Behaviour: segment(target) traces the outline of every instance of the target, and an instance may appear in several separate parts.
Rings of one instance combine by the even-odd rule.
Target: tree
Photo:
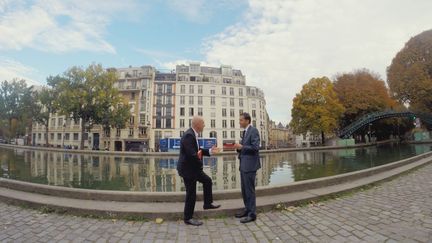
[[[334,132],[334,131],[338,126],[339,119],[344,112],[344,108],[339,101],[336,93],[333,89],[333,84],[327,77],[320,78],[312,78],[307,84],[303,85],[301,92],[297,94],[293,100],[292,117],[290,124],[290,126],[296,134],[305,134],[310,131],[314,134],[321,134],[323,145],[325,142],[325,134]]]
[[[56,113],[59,105],[58,102],[58,91],[49,87],[45,87],[37,93],[37,112],[34,117],[35,121],[45,126],[45,137],[46,147],[50,146],[49,145],[49,123],[50,115]],[[47,78],[47,84],[52,84],[54,77],[51,76]]]
[[[343,126],[349,125],[357,119],[362,116],[372,112],[381,111],[388,109],[399,109],[400,105],[395,100],[391,98],[388,90],[385,85],[385,82],[380,78],[378,74],[373,73],[366,69],[362,69],[349,73],[338,74],[334,81],[334,89],[341,103],[345,107],[345,111],[341,120]]]
[[[402,103],[409,104],[411,111],[432,113],[432,30],[428,30],[412,38],[406,43],[404,47],[393,59],[391,64],[387,69],[388,84],[392,95]]]
[[[31,124],[31,119],[34,113],[35,107],[33,86],[28,87],[26,82],[23,80],[14,79],[11,81],[2,81],[0,89],[0,120],[6,121],[8,127],[7,132],[4,132],[9,138],[25,134],[26,130]]]
[[[87,129],[89,132],[94,124],[101,124],[105,126],[109,126],[114,124],[119,125],[123,125],[129,116],[125,111],[128,106],[124,104],[120,95],[113,85],[117,78],[115,71],[107,71],[100,65],[91,64],[85,69],[78,67],[72,67],[63,74],[52,78],[50,83],[59,93],[58,99],[59,103],[58,109],[60,113],[71,117],[76,121],[81,120],[81,134],[80,149],[84,149],[84,135]],[[130,113],[128,107],[127,112]]]

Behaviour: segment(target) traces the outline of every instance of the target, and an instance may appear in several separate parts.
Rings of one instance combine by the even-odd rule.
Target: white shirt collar
[[[247,132],[247,131],[251,125],[250,123],[245,129],[245,132]]]
[[[197,133],[195,129],[192,127],[191,127],[195,134],[195,136],[198,140],[199,133]]]

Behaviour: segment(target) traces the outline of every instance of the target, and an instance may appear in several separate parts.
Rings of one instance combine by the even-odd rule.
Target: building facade
[[[131,107],[131,117],[125,128],[103,130],[101,126],[94,125],[90,131],[86,131],[84,137],[86,149],[103,149],[113,151],[159,151],[159,142],[162,138],[181,137],[184,131],[190,127],[193,116],[198,115],[203,117],[206,125],[204,132],[200,136],[204,138],[217,138],[217,145],[225,150],[231,150],[233,144],[240,141],[243,128],[239,128],[239,118],[241,113],[246,112],[251,113],[253,125],[260,131],[262,147],[267,147],[269,139],[269,124],[264,93],[259,88],[246,85],[246,79],[240,70],[234,69],[230,66],[212,67],[203,66],[199,63],[191,63],[187,65],[177,65],[175,72],[162,73],[150,66],[119,68],[109,69],[118,73],[119,79],[114,85],[120,92],[124,99]],[[78,147],[80,139],[80,122],[75,122],[69,118],[52,114],[49,125],[50,144],[55,147]],[[34,124],[33,129],[33,145],[41,145],[45,144],[44,136],[45,128],[39,124]]]
[[[292,132],[289,128],[288,126],[284,126],[280,123],[276,125],[275,121],[271,121],[269,125],[269,145],[268,147],[272,149],[282,148],[286,148],[291,146],[295,146],[295,137]]]

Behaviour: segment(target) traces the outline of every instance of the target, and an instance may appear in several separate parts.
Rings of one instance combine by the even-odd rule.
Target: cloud
[[[100,52],[115,53],[115,48],[105,40],[105,32],[107,27],[111,20],[121,13],[130,13],[122,16],[138,15],[139,10],[137,2],[133,0],[124,0],[120,2],[115,0],[101,1],[67,0],[63,1],[53,0],[38,0],[33,2],[0,0],[0,50],[20,50],[24,48],[32,48],[43,51],[61,53],[70,51],[81,50]]]
[[[244,4],[245,0],[220,0],[216,1],[210,0],[171,0],[167,2],[169,7],[173,10],[179,13],[191,22],[198,23],[207,23],[214,15],[218,11],[224,11],[234,9],[243,4]]]
[[[0,82],[5,81],[5,80],[10,81],[15,78],[19,79],[23,79],[26,80],[27,84],[30,85],[43,85],[43,83],[33,79],[29,77],[34,76],[41,76],[39,72],[33,68],[25,65],[17,61],[3,57],[0,56]]]
[[[324,76],[332,77],[339,72],[347,72],[360,68],[367,68],[377,72],[385,79],[385,70],[395,55],[409,38],[431,27],[432,19],[430,12],[432,0],[419,0],[415,2],[404,0],[366,0],[362,1],[352,0],[339,1],[335,0],[274,0],[268,1],[250,0],[248,9],[240,22],[228,27],[225,31],[209,38],[204,41],[205,62],[216,64],[229,64],[243,71],[247,78],[247,83],[262,88],[266,95],[268,110],[271,118],[284,122],[291,119],[292,98],[310,78]]]

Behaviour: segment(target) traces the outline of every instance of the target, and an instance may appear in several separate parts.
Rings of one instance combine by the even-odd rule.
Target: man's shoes
[[[203,208],[205,210],[212,209],[216,209],[220,207],[222,205],[215,205],[211,204],[209,205],[204,205]]]
[[[185,224],[189,225],[198,226],[202,225],[204,223],[195,219],[190,219],[188,220],[184,220]]]
[[[256,220],[256,217],[252,217],[248,216],[247,217],[239,221],[242,223],[247,223],[252,222]]]
[[[248,213],[245,211],[241,211],[243,212],[237,213],[236,212],[235,217],[238,218],[242,218],[248,216]]]

